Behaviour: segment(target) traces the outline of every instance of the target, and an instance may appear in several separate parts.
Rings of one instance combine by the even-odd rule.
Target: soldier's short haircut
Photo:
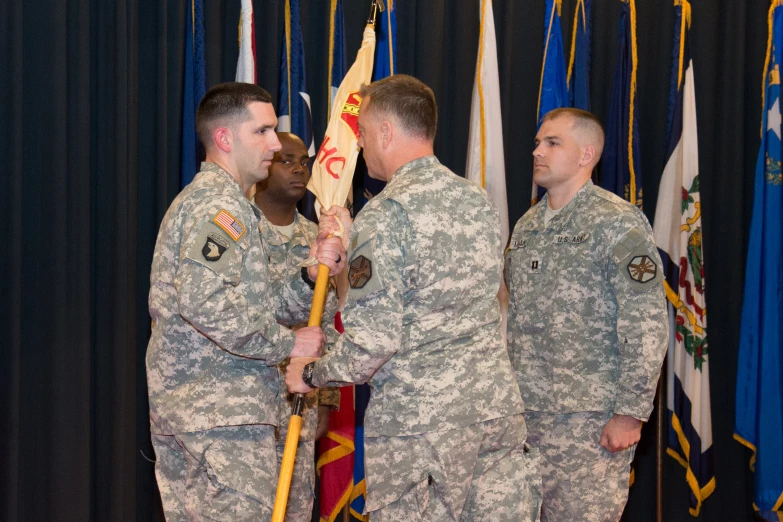
[[[269,93],[258,85],[238,82],[229,82],[216,85],[208,90],[199,104],[196,115],[196,130],[205,148],[209,146],[212,134],[217,127],[239,124],[251,118],[251,114],[247,106],[253,102],[273,103]]]
[[[573,129],[582,134],[591,138],[599,154],[602,151],[605,137],[603,127],[599,119],[590,112],[574,108],[559,108],[546,113],[542,119],[542,122],[550,121],[564,117],[570,118],[573,123]]]
[[[370,99],[366,106],[363,101],[361,109],[373,113],[394,116],[406,132],[411,135],[434,140],[437,128],[437,105],[433,91],[425,84],[412,76],[401,74],[397,74],[361,87],[360,95],[364,100],[368,95]]]

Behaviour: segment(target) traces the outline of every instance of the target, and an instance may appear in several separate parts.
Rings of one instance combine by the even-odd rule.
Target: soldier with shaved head
[[[612,522],[619,520],[627,500],[630,466],[643,421],[648,419],[669,337],[661,261],[647,219],[637,207],[592,184],[591,175],[601,156],[605,137],[600,123],[594,115],[577,109],[557,109],[546,114],[536,137],[533,180],[548,193],[517,222],[506,253],[505,275],[510,294],[507,343],[525,404],[529,443],[541,450],[543,482],[542,521],[557,522],[573,521]]]

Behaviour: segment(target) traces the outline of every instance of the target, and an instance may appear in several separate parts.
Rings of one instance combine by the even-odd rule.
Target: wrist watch
[[[303,367],[302,374],[302,380],[308,387],[312,388],[316,388],[312,381],[313,377],[314,367],[315,363],[314,361],[307,364]]]
[[[309,275],[308,268],[306,267],[302,267],[301,270],[301,277],[304,282],[309,286],[311,290],[315,290],[315,283],[311,280]]]

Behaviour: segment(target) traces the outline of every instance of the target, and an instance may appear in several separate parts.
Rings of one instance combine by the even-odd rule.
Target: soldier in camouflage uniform
[[[432,153],[438,111],[432,91],[420,81],[406,75],[396,75],[364,87],[359,118],[360,142],[370,175],[389,184],[362,209],[352,230],[349,278],[350,287],[343,315],[345,331],[330,352],[314,363],[293,359],[285,377],[290,390],[300,392],[332,382],[370,383],[372,394],[365,418],[366,511],[373,522],[409,520],[443,521],[447,520],[526,521],[537,520],[540,479],[536,454],[526,452],[522,403],[501,334],[497,295],[502,266],[502,249],[498,214],[484,190],[447,170]]]
[[[290,133],[277,132],[282,149],[275,153],[267,178],[256,185],[255,201],[261,211],[259,230],[268,252],[270,279],[279,323],[294,331],[306,325],[309,319],[310,303],[305,307],[299,307],[297,302],[288,303],[283,300],[284,288],[302,278],[300,264],[308,258],[311,246],[316,240],[319,226],[297,212],[296,203],[303,198],[310,175],[308,150],[300,138]],[[329,410],[339,407],[339,391],[334,388],[324,388],[305,395],[305,409],[285,516],[286,522],[307,522],[311,520],[314,495],[314,442],[327,431]],[[288,424],[292,411],[292,396],[287,393],[284,382],[281,377],[279,394],[287,399],[280,402],[280,414],[277,437],[278,465],[282,462]],[[337,297],[332,284],[328,293],[323,316],[324,327],[330,325],[337,309]],[[287,359],[278,366],[282,376],[288,363]]]
[[[279,376],[276,365],[289,356],[318,356],[325,338],[319,326],[293,332],[276,323],[265,248],[257,232],[261,211],[243,195],[253,184],[265,178],[274,152],[281,148],[274,131],[276,119],[269,94],[257,85],[234,83],[212,87],[200,104],[195,124],[208,156],[199,174],[175,199],[161,223],[152,266],[149,305],[153,326],[146,359],[152,439],[157,458],[156,475],[167,520],[205,520],[236,521],[270,519],[278,474],[274,431],[278,421]],[[308,282],[300,278],[280,287],[281,300],[296,308],[308,306],[313,294]],[[336,272],[343,264],[334,262],[345,252],[338,239],[320,242],[311,253]]]
[[[529,443],[541,449],[544,497],[541,519],[551,522],[579,521],[611,522],[619,520],[627,500],[630,465],[643,422],[648,419],[668,339],[668,328],[661,263],[647,219],[637,207],[594,185],[589,177],[601,154],[604,134],[600,124],[592,114],[574,109],[559,109],[546,114],[537,136],[534,154],[534,181],[549,192],[517,222],[506,255],[506,278],[510,293],[508,341],[512,360],[525,404]]]

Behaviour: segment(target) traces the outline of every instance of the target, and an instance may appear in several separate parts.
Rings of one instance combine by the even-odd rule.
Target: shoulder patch
[[[212,262],[218,261],[226,251],[229,245],[228,242],[217,234],[210,233],[207,236],[202,249],[202,254],[205,260]]]
[[[372,262],[366,257],[362,255],[359,255],[350,262],[349,269],[348,278],[351,289],[362,289],[372,278]]]
[[[238,241],[244,234],[246,230],[245,226],[235,218],[226,210],[221,210],[212,221],[226,232],[234,241]]]
[[[631,279],[639,283],[648,283],[655,280],[658,267],[654,260],[650,256],[644,255],[638,255],[634,257],[627,266],[628,275]]]

